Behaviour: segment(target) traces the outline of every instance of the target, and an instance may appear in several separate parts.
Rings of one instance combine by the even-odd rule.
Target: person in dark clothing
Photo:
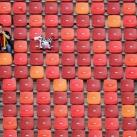
[[[5,51],[5,50],[10,53],[12,53],[12,49],[11,36],[9,32],[8,31],[4,31],[3,29],[3,25],[1,23],[0,26],[0,49],[1,51]]]

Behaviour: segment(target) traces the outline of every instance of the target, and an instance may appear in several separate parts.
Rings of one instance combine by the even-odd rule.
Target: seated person
[[[1,51],[5,51],[5,50],[10,53],[12,53],[12,49],[11,36],[9,32],[8,31],[4,31],[3,29],[3,25],[1,23],[0,26],[0,49]]]

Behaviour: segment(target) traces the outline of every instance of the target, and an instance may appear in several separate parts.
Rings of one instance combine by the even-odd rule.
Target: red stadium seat
[[[13,7],[13,12],[16,14],[26,14],[27,7],[26,6],[26,2],[14,2]]]
[[[108,14],[112,14],[117,15],[115,14],[120,14],[120,4],[116,2],[108,2],[107,7],[107,12]]]
[[[50,27],[56,27],[58,24],[58,16],[56,15],[46,15],[45,18],[45,26]]]
[[[16,117],[17,115],[16,105],[4,105],[3,110],[3,116],[6,117]]]
[[[59,35],[58,33],[58,29],[56,28],[47,28],[45,32],[45,33],[46,38],[49,38],[53,36],[55,38],[53,39],[58,39]]]
[[[121,29],[117,28],[110,28],[108,31],[108,39],[114,41],[118,41],[122,39],[122,34]]]
[[[119,113],[118,108],[118,106],[116,105],[105,105],[105,114],[107,118],[117,118]]]
[[[16,89],[16,80],[14,79],[3,79],[2,86],[2,90],[7,91],[15,91]]]
[[[10,14],[11,12],[11,3],[9,2],[0,2],[0,14]]]
[[[109,58],[109,62],[110,66],[114,66],[119,67],[117,66],[122,66],[123,62],[122,55],[120,54],[110,54]]]
[[[29,13],[32,14],[41,14],[42,12],[42,3],[40,2],[30,2],[29,5]],[[47,5],[47,4],[46,3],[46,5]]]
[[[29,134],[30,137],[34,137],[34,131],[32,130],[21,130],[20,133],[21,137],[28,136]]]
[[[65,53],[69,53],[74,52],[74,42],[72,41],[62,41],[61,44],[61,51]]]
[[[12,136],[17,137],[17,131],[15,130],[3,130],[3,137],[8,137]]]
[[[45,5],[45,13],[48,14],[57,14],[58,10],[58,6],[56,2],[47,2]]]
[[[30,27],[38,27],[42,26],[42,16],[40,15],[30,15],[29,20]]]
[[[94,54],[93,59],[93,64],[96,66],[106,66],[107,62],[107,58],[105,54]]]
[[[27,20],[26,15],[14,15],[13,18],[13,22],[14,26],[21,27],[28,25],[27,24]]]
[[[105,29],[101,28],[94,28],[92,33],[94,34],[92,34],[93,40],[100,40],[98,41],[102,40],[101,41],[104,40],[105,40],[106,36]]]
[[[15,28],[14,31],[14,39],[19,39],[26,40],[27,38],[27,32],[26,28]]]
[[[27,41],[23,40],[16,40],[18,41],[14,41],[14,52],[27,52]]]
[[[34,114],[33,105],[21,105],[20,108],[20,116],[23,117],[33,117]]]
[[[21,79],[29,77],[28,76],[28,70],[27,66],[15,66],[14,71],[14,77],[17,78],[21,78]]]
[[[125,52],[131,54],[129,53],[134,53],[132,54],[137,53],[137,42],[135,41],[126,41],[124,44],[125,48],[124,46],[125,51],[124,49]]]
[[[34,122],[33,117],[21,117],[20,122],[20,128],[23,130],[32,130],[34,127]]]
[[[122,79],[124,75],[124,72],[122,67],[110,67],[109,74],[111,79],[118,79],[116,80],[121,79]]]
[[[30,64],[33,65],[43,65],[44,60],[43,59],[43,54],[39,53],[31,53],[30,56]]]
[[[135,67],[126,67],[125,72],[125,77],[128,79],[137,79],[137,68]]]
[[[92,18],[92,23],[93,27],[104,27],[105,25],[105,19],[103,15],[93,15]]]
[[[61,7],[60,12],[63,14],[72,14],[73,10],[73,3],[69,2],[62,2],[61,5],[60,9]]]
[[[0,66],[0,79],[2,79],[11,78],[12,74],[12,71],[10,66]]]
[[[16,53],[14,56],[14,61],[15,65],[27,65],[27,54],[25,53]]]
[[[17,97],[16,96],[16,92],[12,92],[11,91],[7,92],[3,92],[3,96],[2,97],[4,105],[5,104],[10,104],[8,105],[15,104],[16,104]]]
[[[42,29],[40,28],[30,28],[29,34],[29,38],[32,39],[34,39],[34,37],[39,36],[42,34]]]
[[[71,126],[72,130],[84,130],[85,127],[85,123],[84,118],[72,118]],[[77,124],[78,123],[80,124]]]
[[[54,92],[53,99],[54,99],[54,103],[57,105],[63,105],[67,104],[67,94],[64,92]]]
[[[21,79],[19,83],[19,89],[22,91],[32,91],[33,89],[33,83],[32,79]]]
[[[78,27],[89,27],[90,23],[90,20],[88,15],[78,15],[76,19],[76,23]]]
[[[37,116],[40,117],[49,117],[51,114],[50,105],[38,105],[37,108]]]
[[[77,49],[78,52],[81,53],[89,53],[91,49],[90,46],[90,42],[88,41],[78,41],[76,45]]]
[[[51,127],[51,118],[49,117],[39,117],[38,120],[38,124],[37,122],[38,129],[43,130],[45,129],[49,129],[50,131]]]
[[[88,117],[92,118],[97,117],[101,117],[101,106],[99,105],[89,105],[88,108]]]
[[[1,25],[2,23],[4,27],[7,26],[11,26],[11,16],[9,15],[0,15],[0,19]]]
[[[48,79],[38,79],[36,85],[37,90],[40,91],[44,92],[45,91],[49,91],[50,89],[50,80]]]
[[[61,18],[61,25],[64,27],[72,27],[74,23],[74,19],[72,15],[62,15]]]

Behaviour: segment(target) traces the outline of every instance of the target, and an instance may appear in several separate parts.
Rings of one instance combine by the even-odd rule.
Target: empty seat
[[[34,37],[39,36],[42,34],[42,29],[40,28],[30,28],[29,34],[29,38],[32,39],[34,39]]]
[[[0,79],[11,78],[12,74],[12,70],[10,66],[0,66]]]
[[[90,46],[90,42],[88,41],[79,41],[76,43],[77,51],[77,52],[82,53],[89,53],[91,49]]]
[[[15,66],[14,71],[14,77],[17,78],[27,78],[28,76],[28,70],[27,66]]]
[[[95,27],[104,27],[105,25],[105,19],[103,15],[93,15],[92,18],[92,26]]]
[[[54,103],[57,105],[63,105],[67,104],[67,94],[64,92],[54,92],[53,99],[54,99]]]
[[[4,105],[3,110],[3,116],[6,117],[16,117],[17,116],[17,112],[16,105],[15,105],[9,104],[11,105]]]
[[[12,92],[11,91],[7,92],[3,92],[3,97],[2,95],[3,103],[7,105],[7,104],[11,105],[12,104],[16,104],[17,97],[16,96],[16,92]]]
[[[92,118],[97,117],[95,118],[100,117],[101,117],[101,106],[99,105],[88,105],[88,117],[90,118]]]
[[[61,18],[61,26],[66,27],[72,27],[74,23],[74,19],[72,15],[62,15]]]
[[[117,119],[119,111],[118,109],[118,106],[116,105],[105,105],[105,114],[107,118],[115,118],[116,117]]]
[[[93,59],[93,64],[96,66],[106,66],[107,62],[107,58],[105,54],[94,54]]]
[[[12,63],[12,57],[10,53],[0,53],[0,65],[11,65]]]
[[[110,67],[109,74],[111,79],[118,79],[116,80],[121,79],[122,79],[124,75],[124,72],[122,67]]]
[[[63,14],[72,14],[73,12],[73,3],[69,2],[63,2],[61,3],[60,12]]]
[[[33,92],[21,92],[20,95],[20,103],[25,105],[26,103],[26,105],[29,104],[27,105],[31,104],[29,105],[33,104]]]
[[[0,14],[10,14],[11,12],[11,3],[9,2],[0,2]]]
[[[106,52],[106,43],[103,41],[94,41],[93,44],[93,52],[96,53],[101,53],[99,54],[104,53]]]
[[[122,50],[122,45],[121,41],[110,41],[108,44],[108,49],[110,53],[121,53],[123,49]]]
[[[129,15],[137,13],[136,12],[136,7],[135,3],[131,3],[130,2],[126,3],[123,3],[123,10],[122,10],[124,14],[129,14]]]
[[[78,40],[86,40],[90,39],[90,30],[87,28],[78,28],[76,32],[76,36]]]
[[[105,67],[94,67],[94,78],[97,79],[101,79],[99,80],[103,79],[106,79],[108,75],[107,70],[107,68]]]
[[[30,56],[30,64],[33,65],[43,65],[43,61],[44,63],[43,58],[43,54],[39,53],[31,53]]]
[[[16,14],[26,14],[27,6],[26,8],[26,3],[24,2],[14,2],[13,7],[13,12]]]
[[[120,14],[120,4],[117,2],[108,2],[107,7],[107,12],[108,14],[112,14],[117,15],[115,14]]]
[[[42,12],[42,3],[40,2],[30,2],[29,5],[29,13],[32,14],[41,14]],[[47,4],[46,3],[46,5],[47,5]]]
[[[2,84],[2,90],[7,91],[15,91],[16,89],[16,80],[14,79],[3,79]]]
[[[84,118],[79,118],[75,117],[77,118],[72,118],[71,127],[73,130],[84,130],[85,124]],[[77,123],[78,121],[79,125],[78,127]]]
[[[125,77],[128,79],[137,79],[137,68],[135,67],[126,67],[125,72]]]
[[[20,105],[20,116],[23,117],[33,117],[34,114],[33,105]]]
[[[15,28],[14,31],[14,39],[18,39],[25,40],[27,39],[27,29],[25,28]]]
[[[36,85],[37,90],[41,92],[41,91],[45,92],[43,91],[49,91],[50,89],[50,80],[48,79],[38,79]]]
[[[14,64],[17,65],[27,65],[28,59],[27,58],[27,54],[25,53],[17,53],[15,54],[14,55]]]
[[[75,12],[78,14],[88,14],[89,12],[89,4],[85,2],[78,2],[77,4],[76,2]]]
[[[45,71],[46,75],[46,78],[51,79],[58,79],[60,76],[59,67],[57,66],[47,66],[46,69],[46,73]]]
[[[122,34],[121,29],[117,28],[112,28],[108,30],[108,39],[114,41],[118,41],[122,39]]]
[[[49,130],[43,129],[45,130],[38,130],[38,137],[46,136],[51,137],[53,137],[51,135],[51,131]]]
[[[78,27],[89,27],[90,23],[90,20],[88,15],[78,15],[76,18],[76,23]]]
[[[27,41],[23,40],[18,40],[14,41],[14,52],[27,52]]]
[[[45,61],[46,65],[59,65],[60,61],[59,63],[60,59],[59,61],[59,55],[56,53],[48,53],[47,52]]]
[[[127,40],[136,40],[137,38],[137,32],[135,28],[128,28],[124,29],[124,39]]]
[[[30,71],[30,77],[34,79],[43,78],[44,78],[44,68],[41,66],[31,66]]]
[[[56,15],[46,15],[45,18],[45,26],[50,27],[56,27],[58,24],[58,16]]]
[[[32,91],[33,89],[33,83],[32,79],[21,79],[19,82],[19,89],[22,91]]]
[[[133,53],[137,53],[137,42],[135,41],[126,41],[124,44],[125,47],[124,48],[125,50],[124,51],[129,54],[131,53],[135,54]]]
[[[109,62],[110,66],[118,66],[116,67],[121,66],[123,65],[123,61],[122,56],[121,54],[110,54],[109,58]]]
[[[40,117],[50,117],[51,114],[50,105],[38,105],[37,108],[37,116]]]
[[[27,136],[28,135],[34,137],[34,131],[32,130],[21,130],[20,133],[21,137]]]
[[[94,14],[104,14],[105,10],[104,3],[98,2],[93,2],[91,6],[91,13]]]
[[[75,52],[74,51],[74,42],[72,41],[62,41],[61,43],[61,47],[60,47],[62,52],[67,53]]]
[[[77,59],[77,64],[83,66],[89,66],[91,63],[91,58],[89,54],[78,54]]]
[[[135,54],[126,54],[125,56],[125,60],[124,61],[126,66],[128,66],[132,67],[137,66],[137,55]]]
[[[55,41],[57,38],[58,40],[59,35],[58,30],[57,28],[47,28],[45,32],[45,34],[46,38],[50,38],[53,37]]]
[[[73,40],[74,38],[74,30],[71,28],[62,28],[61,31],[61,38],[64,40]]]
[[[50,104],[51,99],[50,98],[50,92],[38,92],[37,95],[37,104],[42,105],[46,105]]]
[[[14,26],[21,27],[28,25],[27,24],[27,20],[26,15],[14,15],[13,18],[13,22]]]
[[[92,34],[93,41],[94,40],[100,41],[105,40],[106,36],[105,29],[101,28],[94,28]]]
[[[58,6],[56,2],[47,2],[45,5],[45,13],[48,14],[57,14],[58,10]]]
[[[42,26],[42,16],[40,15],[30,15],[29,20],[30,27],[38,27]]]
[[[3,26],[7,26],[5,27],[10,26],[11,26],[11,16],[9,15],[0,15],[0,20],[2,25],[3,23]]]

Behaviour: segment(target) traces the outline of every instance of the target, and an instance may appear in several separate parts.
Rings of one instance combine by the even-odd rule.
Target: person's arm
[[[9,32],[8,33],[3,31],[4,32],[2,32],[4,36],[8,39],[10,39],[11,38]]]

